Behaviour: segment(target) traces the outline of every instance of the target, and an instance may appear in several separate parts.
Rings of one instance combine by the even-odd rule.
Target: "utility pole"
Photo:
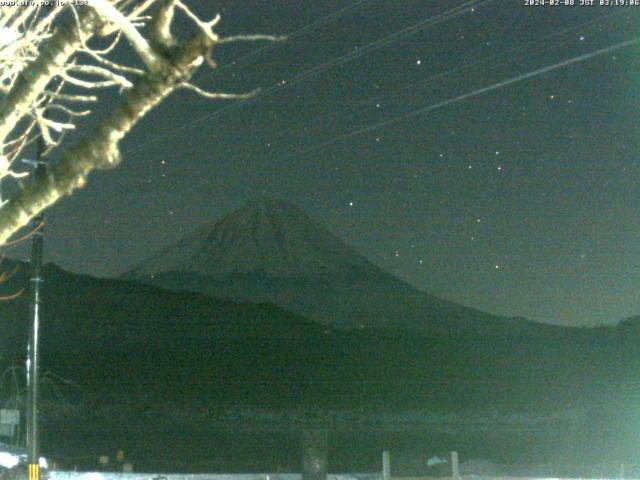
[[[38,366],[39,326],[41,310],[41,285],[43,281],[42,274],[43,242],[43,226],[44,216],[41,212],[32,220],[31,276],[30,281],[32,299],[31,306],[32,321],[30,325],[29,336],[27,366],[27,404],[26,431],[28,480],[40,480],[39,465],[38,404]],[[37,142],[36,165],[34,174],[36,182],[45,179],[47,171],[44,158],[43,160],[45,145],[41,137]]]

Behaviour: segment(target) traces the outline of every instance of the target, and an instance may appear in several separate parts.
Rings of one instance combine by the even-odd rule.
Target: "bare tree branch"
[[[231,43],[241,41],[285,41],[287,37],[270,35],[260,34],[255,34],[253,35],[236,35],[227,37],[223,37],[218,39],[217,43],[222,44]]]
[[[14,231],[26,224],[35,215],[64,195],[68,195],[85,184],[87,175],[93,170],[100,168],[108,168],[117,165],[121,159],[118,147],[118,143],[143,116],[182,83],[189,79],[213,45],[208,36],[199,35],[192,40],[177,47],[171,52],[172,66],[160,75],[151,72],[136,81],[133,88],[125,93],[123,103],[117,108],[89,135],[78,145],[69,149],[62,156],[61,160],[52,167],[46,177],[39,181],[32,181],[10,199],[0,210],[0,244],[4,243]]]
[[[25,288],[23,288],[12,294],[8,295],[0,296],[0,301],[9,301],[19,297],[20,296],[25,292]]]
[[[103,20],[113,24],[120,29],[130,42],[140,57],[150,70],[157,71],[161,69],[164,61],[153,49],[142,35],[138,31],[128,18],[107,0],[89,0],[89,3]]]
[[[37,58],[22,71],[13,85],[0,104],[0,141],[4,141],[21,119],[29,110],[54,76],[60,73],[68,59],[82,46],[82,35],[90,35],[97,26],[97,19],[90,9],[84,9],[80,18],[80,32],[73,22],[69,22],[58,30],[45,45]]]
[[[48,206],[84,185],[91,170],[115,167],[121,160],[119,143],[137,122],[151,109],[176,89],[184,88],[210,99],[246,99],[256,95],[258,91],[241,94],[210,92],[190,83],[193,72],[206,61],[212,66],[211,52],[214,45],[233,41],[278,40],[282,38],[269,35],[241,35],[219,39],[213,28],[220,20],[219,16],[207,21],[201,20],[180,0],[89,0],[89,8],[76,9],[70,6],[71,17],[54,28],[53,21],[63,8],[56,7],[53,13],[45,15],[36,7],[30,7],[25,11],[9,8],[0,12],[0,180],[26,175],[12,170],[11,166],[25,146],[37,138],[42,138],[47,146],[45,155],[60,145],[66,132],[73,130],[78,119],[92,112],[81,104],[95,103],[99,98],[89,93],[99,88],[118,86],[122,95],[120,104],[109,112],[93,131],[86,135],[75,145],[62,152],[58,161],[51,166],[47,175],[20,186],[20,190],[4,203],[0,198],[0,245],[5,245],[10,236]],[[113,61],[112,55],[121,35],[125,37],[146,66],[145,70]],[[189,41],[181,42],[172,35],[171,26],[176,13],[180,13],[197,27],[198,34]],[[95,36],[115,34],[115,39],[102,49],[95,45]],[[156,3],[157,7],[149,16],[140,16]],[[2,38],[2,25],[11,27]],[[146,25],[143,35],[137,28]],[[80,63],[78,59],[81,53],[85,55]]]
[[[8,241],[3,244],[3,248],[14,246],[23,242],[27,240],[39,231],[43,229],[46,223],[46,219],[43,219],[41,222],[24,235],[14,240]],[[5,273],[3,272],[0,276],[0,278],[4,278]],[[13,275],[13,273],[10,274]]]
[[[81,50],[81,52],[86,54],[99,63],[103,65],[108,68],[126,73],[130,73],[136,75],[140,75],[144,74],[144,71],[140,69],[120,64],[112,61],[104,57],[104,52],[99,52],[89,48],[85,49]]]
[[[257,95],[260,91],[260,89],[256,89],[250,92],[237,94],[238,93],[231,93],[209,92],[202,89],[190,83],[183,83],[178,87],[190,90],[195,92],[199,95],[205,98],[212,99],[246,99],[251,98]]]

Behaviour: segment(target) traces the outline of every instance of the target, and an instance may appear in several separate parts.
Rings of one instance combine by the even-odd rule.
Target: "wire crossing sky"
[[[436,74],[426,79],[419,82],[410,84],[374,97],[358,101],[357,104],[366,104],[382,100],[390,96],[394,96],[398,93],[433,81],[480,64],[484,64],[492,60],[501,60],[494,67],[510,63],[520,55],[514,57],[514,53],[530,54],[532,48],[536,45],[535,50],[538,55],[541,51],[540,44],[575,31],[581,29],[583,30],[587,28],[620,15],[624,14],[624,11],[613,12],[599,17],[551,34],[537,40],[531,41],[504,51],[480,58],[450,70]],[[557,44],[553,44],[546,47],[543,47],[545,51],[552,48],[557,48]]]
[[[372,42],[357,50],[332,59],[275,84],[271,87],[263,90],[253,97],[233,103],[204,116],[193,120],[182,126],[157,136],[156,138],[135,147],[135,149],[142,148],[151,142],[165,138],[170,135],[191,127],[206,120],[212,120],[221,116],[238,110],[249,104],[254,103],[266,96],[283,88],[292,86],[321,74],[332,68],[346,63],[398,40],[404,36],[413,34],[418,31],[427,27],[450,19],[466,12],[471,8],[475,8],[483,4],[493,2],[494,0],[473,0],[424,20],[376,41]]]
[[[202,222],[216,220],[253,198],[266,195],[292,202],[380,266],[414,286],[437,296],[493,313],[571,325],[609,324],[640,313],[639,189],[640,112],[639,9],[623,7],[527,7],[520,2],[432,0],[309,1],[237,2],[198,3],[198,14],[208,19],[221,12],[220,34],[259,33],[291,34],[289,41],[272,44],[221,46],[214,53],[216,62],[226,67],[198,79],[207,90],[239,92],[261,87],[262,93],[249,101],[216,104],[183,91],[156,108],[125,142],[121,167],[91,176],[85,189],[51,209],[47,229],[48,258],[66,270],[114,277],[151,253],[178,240]]]
[[[585,54],[542,68],[523,74],[505,80],[455,97],[387,120],[382,122],[365,127],[330,139],[303,150],[298,151],[293,155],[300,155],[349,138],[386,127],[406,120],[473,97],[499,89],[518,82],[551,72],[600,55],[618,50],[636,44],[640,41],[639,37]]]
[[[357,108],[367,109],[372,108],[380,108],[382,103],[387,104],[392,101],[398,102],[405,101],[406,96],[402,94],[438,80],[442,82],[451,81],[447,77],[470,68],[486,65],[490,60],[502,60],[492,64],[493,68],[509,64],[519,59],[521,55],[530,55],[531,50],[535,48],[537,54],[557,49],[557,43],[544,45],[548,41],[578,30],[584,31],[605,21],[609,21],[625,13],[622,11],[615,11],[603,16],[560,31],[555,32],[542,38],[484,57],[473,60],[448,71],[440,72],[418,82],[403,86],[376,96],[346,104],[337,110],[326,116],[314,118],[304,126],[316,125],[320,122],[328,122],[339,116],[350,114]],[[301,130],[290,132],[276,138],[273,144],[286,145],[298,138]],[[289,153],[284,149],[283,155]],[[330,140],[327,145],[334,143]]]
[[[286,40],[291,41],[304,34],[312,30],[336,20],[341,16],[374,0],[359,0],[319,19],[286,35]],[[254,58],[261,53],[270,48],[273,48],[273,44],[267,44],[248,53],[238,58],[227,64],[218,66],[217,68],[218,72],[222,69],[235,66]],[[203,77],[200,74],[198,78]]]

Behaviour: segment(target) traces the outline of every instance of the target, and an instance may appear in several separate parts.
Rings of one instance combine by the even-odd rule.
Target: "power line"
[[[286,35],[287,41],[301,36],[311,30],[331,22],[345,14],[350,12],[365,3],[373,0],[359,0],[354,3],[325,16]],[[273,42],[250,52],[228,63],[217,67],[216,69],[217,73],[226,68],[237,65],[242,62],[252,58],[264,51],[274,47]]]
[[[546,36],[539,40],[526,43],[517,47],[508,50],[504,52],[486,57],[475,62],[472,62],[440,74],[437,74],[423,81],[425,83],[434,79],[433,77],[441,77],[465,68],[468,68],[479,62],[486,62],[498,56],[502,56],[507,53],[524,49],[528,47],[533,43],[550,40],[550,39],[570,32],[582,28],[588,27],[595,23],[608,18],[610,19],[624,12],[617,12],[615,13],[606,15],[594,20],[590,20],[579,25],[565,29],[560,32],[556,32]],[[334,143],[344,138],[354,136],[360,133],[364,133],[364,131],[357,130],[357,131],[345,134],[347,136],[339,136],[322,143],[300,151],[289,154],[288,157],[296,156],[332,143]],[[435,105],[431,105],[415,112],[412,112],[406,115],[413,116],[431,110],[462,100],[462,98],[456,97],[456,98],[448,100]],[[390,124],[387,122],[382,122],[382,124],[378,124],[365,127],[366,131],[369,131]],[[155,141],[159,140],[159,136],[153,139],[127,151],[133,151]],[[400,118],[390,120],[391,123],[396,123],[407,117],[398,117]],[[603,52],[599,50],[599,51],[589,54],[594,56]],[[606,47],[609,48],[621,48],[623,47],[614,45],[613,47]],[[171,131],[179,130],[186,127],[182,126]],[[403,88],[411,88],[416,84],[413,84]],[[471,93],[475,95],[481,94],[477,91]],[[490,89],[500,88],[495,86],[490,87]],[[163,135],[167,136],[172,132],[169,132]],[[465,94],[464,97],[467,98],[469,94]],[[539,72],[536,74],[545,73],[543,72]],[[579,61],[577,58],[574,62]],[[129,193],[133,193],[132,189]],[[508,61],[502,63],[508,63]],[[579,57],[581,59],[585,58]],[[390,92],[391,94],[395,92]]]
[[[571,65],[594,57],[599,55],[623,48],[640,42],[640,36],[633,39],[626,41],[585,54],[545,67],[472,91],[441,102],[424,107],[405,114],[340,135],[302,150],[297,151],[285,158],[293,157],[316,150],[319,148],[381,128],[395,124],[410,118],[480,95],[512,84],[523,80],[542,75],[551,71]]]
[[[466,12],[472,7],[476,8],[484,4],[491,2],[495,0],[472,0],[437,15],[424,20],[366,45],[360,49],[348,53],[339,57],[335,58],[297,75],[286,81],[287,85],[294,85],[334,67],[348,62],[365,54],[376,50],[396,41],[400,37],[413,34],[429,26],[435,25]]]
[[[183,381],[182,384],[186,386],[211,385],[245,385],[256,386],[279,385],[293,385],[311,387],[346,385],[374,385],[385,386],[412,385],[428,388],[432,386],[479,386],[494,387],[498,386],[509,387],[518,386],[517,379],[473,380],[462,379],[452,380],[441,380],[425,378],[424,379],[404,380],[296,380],[222,380],[214,379],[210,380],[202,379],[195,381]],[[590,386],[640,386],[640,380],[569,380],[565,379],[539,380],[527,378],[528,385],[542,386],[546,385],[567,386],[573,385]],[[133,385],[155,386],[167,384],[166,380],[150,380],[138,381],[106,380],[101,382],[101,385],[114,385],[126,387]]]
[[[272,93],[285,87],[294,85],[316,76],[332,68],[343,64],[365,54],[383,47],[395,41],[402,36],[413,34],[422,29],[442,22],[466,12],[471,8],[476,8],[482,5],[493,2],[495,0],[472,0],[437,15],[430,17],[406,28],[365,45],[362,49],[342,55],[307,70],[264,90],[254,97],[234,103],[219,109],[158,135],[151,139],[125,151],[124,153],[135,151],[178,132],[188,129],[205,120],[209,120],[240,109],[247,105],[251,104]]]
[[[607,15],[590,20],[569,28],[547,35],[540,39],[530,41],[516,47],[505,50],[505,51],[490,55],[477,60],[432,76],[421,81],[409,84],[379,95],[355,102],[355,105],[360,105],[381,100],[386,97],[391,96],[403,90],[429,83],[434,80],[460,71],[474,66],[479,63],[485,63],[505,55],[521,51],[538,43],[544,42],[555,37],[561,36],[576,30],[590,27],[607,19],[618,16],[627,12],[621,11],[616,11]],[[496,67],[506,65],[514,61],[512,59],[492,65],[492,67]],[[557,43],[545,48],[544,52],[552,48],[557,48]],[[540,49],[535,52],[540,53]]]
[[[509,54],[523,51],[528,52],[529,47],[566,34],[579,29],[589,28],[607,19],[626,13],[622,11],[615,12],[580,24],[545,36],[537,40],[533,40],[501,52],[486,56],[479,59],[431,76],[418,82],[411,83],[373,97],[357,101],[353,104],[333,112],[325,117],[315,118],[308,122],[296,125],[299,127],[304,127],[317,124],[322,120],[327,121],[338,118],[349,111],[353,111],[353,107],[362,106],[364,109],[367,104],[381,101],[383,98],[394,95],[401,91],[425,85],[440,79],[446,78],[450,75],[488,62],[497,58],[501,58]],[[288,132],[281,136],[274,138],[272,143],[280,142],[285,143],[299,135],[301,128],[297,128],[298,132]],[[552,44],[542,49],[536,48],[536,55],[558,47],[557,44]],[[513,57],[502,62],[490,65],[493,68],[503,66],[511,63],[515,60]],[[390,103],[389,99],[386,103]]]

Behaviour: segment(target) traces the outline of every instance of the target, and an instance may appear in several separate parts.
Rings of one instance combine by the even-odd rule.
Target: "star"
[[[419,58],[416,62],[417,65],[421,65],[421,61]]]
[[[353,207],[354,206],[354,202],[352,201],[349,202],[349,207]]]

